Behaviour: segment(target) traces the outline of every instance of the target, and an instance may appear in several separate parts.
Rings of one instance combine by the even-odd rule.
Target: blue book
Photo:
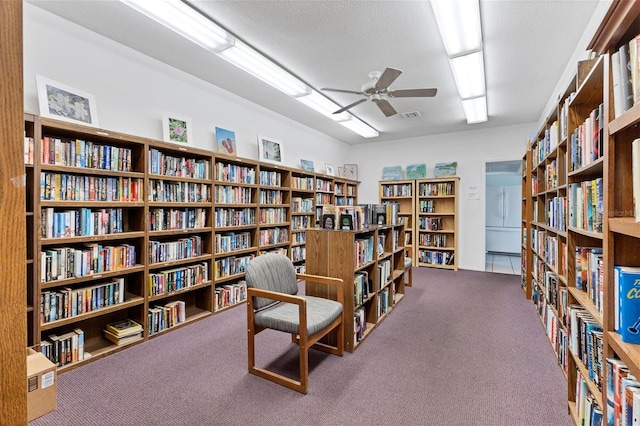
[[[620,332],[622,340],[627,343],[640,344],[640,268],[636,267],[621,267],[618,271],[619,299]]]

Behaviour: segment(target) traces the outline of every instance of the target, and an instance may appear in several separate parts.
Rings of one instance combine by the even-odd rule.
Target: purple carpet
[[[524,299],[519,276],[476,272],[413,268],[413,287],[406,289],[406,297],[352,354],[346,352],[343,358],[311,350],[309,392],[304,395],[247,373],[246,304],[157,337],[58,376],[58,409],[34,421],[30,425],[315,425],[489,425],[493,426],[572,425],[567,409],[567,384],[532,304]],[[266,331],[257,336],[257,366],[268,366],[276,359],[279,366],[293,376],[297,371],[297,349],[286,334]]]

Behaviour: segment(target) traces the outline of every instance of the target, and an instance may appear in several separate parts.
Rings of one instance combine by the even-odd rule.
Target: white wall
[[[316,165],[345,163],[350,146],[185,73],[27,3],[24,3],[24,93],[25,111],[38,113],[38,105],[35,75],[39,74],[65,85],[93,94],[96,100],[100,128],[162,140],[162,117],[166,112],[191,118],[195,131],[194,146],[214,150],[215,126],[235,131],[238,155],[245,158],[258,159],[257,135],[261,134],[283,141],[283,160],[286,166],[299,167],[300,158],[313,160]]]
[[[300,158],[313,160],[316,165],[354,163],[359,164],[359,202],[374,203],[378,201],[377,183],[383,166],[427,162],[429,176],[433,176],[433,167],[436,162],[457,161],[461,185],[460,203],[459,266],[465,269],[484,270],[484,161],[521,159],[524,152],[526,136],[538,127],[530,124],[351,146],[293,121],[201,80],[29,4],[24,3],[24,49],[25,111],[38,112],[35,75],[39,74],[59,82],[95,95],[100,128],[162,140],[162,115],[168,112],[191,117],[195,131],[195,146],[213,150],[215,126],[236,131],[238,156],[257,159],[257,134],[264,134],[283,141],[285,165],[297,167]],[[479,200],[465,200],[468,186],[477,187],[481,195]]]
[[[521,160],[525,152],[527,136],[536,128],[535,122],[519,125],[452,133],[385,142],[353,146],[350,154],[353,161],[358,163],[359,178],[362,182],[358,191],[358,198],[360,203],[378,203],[378,183],[384,166],[403,166],[403,171],[407,164],[427,163],[427,177],[433,177],[435,163],[458,161],[457,174],[460,178],[459,210],[459,255],[458,264],[461,269],[485,271],[485,161]],[[478,199],[466,199],[470,187],[476,188],[480,195]]]

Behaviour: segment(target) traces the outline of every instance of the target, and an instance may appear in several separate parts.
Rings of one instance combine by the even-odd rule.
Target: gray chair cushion
[[[293,295],[298,293],[298,285],[295,270],[293,264],[289,258],[281,254],[272,253],[256,257],[250,261],[247,267],[245,275],[246,283],[248,287],[288,294]],[[260,309],[274,302],[273,300],[262,298],[257,298],[254,305],[255,309]]]
[[[287,303],[278,303],[273,306],[255,313],[254,322],[256,326],[264,327],[290,333],[299,334],[299,309],[298,305]],[[307,328],[308,336],[316,333],[328,325],[341,314],[343,308],[339,302],[312,296],[303,296],[307,302]]]

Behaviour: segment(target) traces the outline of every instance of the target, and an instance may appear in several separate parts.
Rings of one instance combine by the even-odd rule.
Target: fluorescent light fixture
[[[462,100],[462,105],[467,119],[467,123],[470,124],[478,123],[487,121],[487,103],[486,96],[482,96],[475,98]]]
[[[340,122],[343,126],[365,138],[371,138],[379,136],[379,132],[354,116],[351,115],[352,119],[345,121]]]
[[[482,39],[479,6],[479,0],[431,0],[430,3],[447,53],[450,58],[456,56],[476,51],[482,49]]]
[[[486,93],[483,54],[482,50],[464,56],[460,56],[450,59],[450,64],[458,90],[459,95],[461,99],[467,99],[485,95]]]
[[[338,114],[332,114],[336,111],[341,108],[341,107],[315,90],[312,90],[310,95],[296,97],[297,100],[318,112],[335,121],[345,121],[351,119],[351,114],[345,111]]]
[[[234,46],[217,53],[219,56],[238,67],[267,83],[286,94],[294,97],[303,96],[311,94],[311,88],[300,80],[289,73],[274,63],[242,41],[236,39]]]
[[[177,33],[208,50],[216,53],[233,45],[235,38],[234,36],[188,5],[181,1],[177,0],[160,1],[156,0],[120,0],[125,4],[165,26]]]

